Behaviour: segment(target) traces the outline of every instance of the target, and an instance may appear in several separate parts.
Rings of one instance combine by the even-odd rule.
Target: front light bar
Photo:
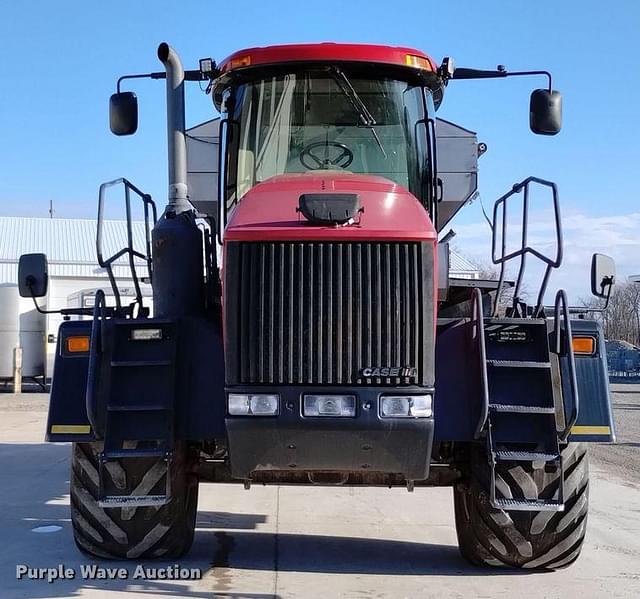
[[[279,396],[274,394],[228,394],[228,411],[230,415],[239,416],[273,416],[278,414],[279,410]]]
[[[354,417],[356,413],[356,397],[353,395],[304,395],[303,402],[303,416],[310,417]]]
[[[382,396],[380,399],[380,418],[427,418],[432,416],[432,395],[423,395],[401,396],[397,395],[393,396]]]

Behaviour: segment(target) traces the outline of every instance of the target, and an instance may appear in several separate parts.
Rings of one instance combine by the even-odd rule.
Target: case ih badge
[[[366,367],[359,370],[361,376],[365,378],[380,377],[405,377],[412,378],[417,376],[417,368],[413,367]]]

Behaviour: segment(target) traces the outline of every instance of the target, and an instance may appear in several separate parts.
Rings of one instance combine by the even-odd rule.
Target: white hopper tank
[[[0,378],[12,378],[14,373],[14,349],[18,346],[22,348],[22,371],[23,377],[43,377],[45,373],[45,327],[46,323],[45,316],[36,311],[32,298],[20,298],[17,285],[10,283],[0,284]]]
[[[20,343],[23,350],[23,377],[44,377],[46,373],[46,315],[37,311],[32,298],[20,298]],[[46,309],[45,298],[41,298],[37,301],[42,310]]]
[[[14,369],[14,349],[20,345],[20,313],[19,311],[20,301],[17,284],[4,283],[0,285],[0,378],[9,378],[13,377]]]

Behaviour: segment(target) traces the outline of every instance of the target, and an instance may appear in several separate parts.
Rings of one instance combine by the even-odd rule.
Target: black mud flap
[[[571,324],[573,337],[591,337],[594,341],[594,352],[587,354],[575,353],[576,377],[578,386],[579,406],[578,418],[571,430],[569,442],[615,442],[615,433],[608,377],[608,370],[605,341],[601,326],[598,322],[591,320],[572,320]],[[561,365],[563,377],[563,392],[568,367],[566,360],[562,360]]]
[[[45,440],[52,442],[90,442],[96,440],[87,417],[86,408],[86,390],[89,356],[89,351],[78,351],[83,341],[69,343],[72,338],[90,338],[92,321],[66,321],[59,328],[50,397],[47,427]]]

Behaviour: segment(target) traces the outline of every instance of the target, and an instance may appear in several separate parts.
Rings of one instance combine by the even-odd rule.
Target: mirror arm
[[[32,298],[35,307],[38,312],[45,315],[48,314],[60,314],[64,316],[73,315],[93,315],[93,308],[65,308],[57,310],[43,310],[38,304],[35,296],[32,291],[31,299]],[[30,290],[32,290],[33,282],[27,282],[28,286]]]
[[[153,73],[129,75],[125,75],[118,78],[116,88],[118,94],[121,93],[121,83],[123,80],[147,78],[154,79],[166,79],[166,72],[151,72]],[[185,72],[185,80],[190,81],[202,81],[207,79],[199,70],[190,70]]]
[[[141,74],[129,75],[125,75],[118,78],[116,87],[118,95],[121,91],[120,87],[123,80],[136,79],[144,78],[159,79],[166,79],[166,72],[152,72],[154,73]]]
[[[36,309],[40,314],[46,314],[55,313],[58,311],[53,311],[43,310],[38,304],[35,297],[32,292],[31,296]],[[29,289],[31,290],[31,285],[29,285]]]
[[[605,302],[605,304],[602,308],[602,311],[606,310],[609,304],[610,299],[613,287],[613,282],[612,277],[607,277],[607,281],[608,282],[604,283],[608,285],[608,290]]]
[[[506,76],[531,76],[540,75],[548,77],[548,91],[551,92],[552,90],[552,78],[551,73],[545,70],[535,70],[532,71],[509,72]]]
[[[64,316],[75,315],[82,315],[93,316],[93,308],[65,308],[57,310],[43,310],[38,304],[35,297],[32,294],[32,299],[37,311],[42,314],[59,314]]]
[[[35,281],[35,277],[33,275],[29,275],[26,279],[26,283],[28,287],[31,294],[32,299],[37,311],[42,314],[52,313],[52,311],[42,310],[36,301],[36,297],[33,291],[33,286]]]
[[[497,70],[482,70],[466,68],[457,68],[453,74],[452,79],[473,79],[496,78],[502,78],[516,76],[531,76],[542,75],[547,77],[548,81],[548,90],[552,92],[552,78],[551,73],[545,70],[519,71],[513,72],[509,72],[503,67],[499,66]]]

